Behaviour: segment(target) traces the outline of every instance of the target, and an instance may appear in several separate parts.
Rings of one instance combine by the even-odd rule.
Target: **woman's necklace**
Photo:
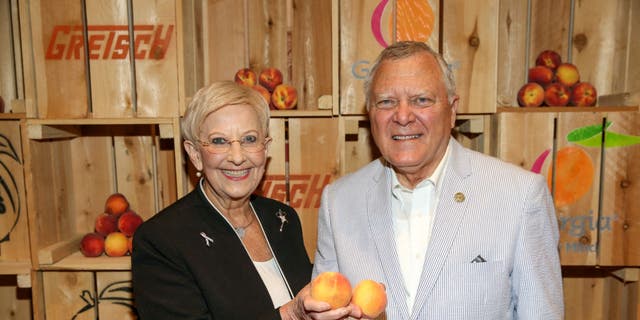
[[[240,239],[242,239],[244,236],[248,227],[251,226],[255,219],[255,215],[252,211],[251,218],[251,220],[246,225],[242,226],[237,226],[239,227],[232,226],[235,231]]]

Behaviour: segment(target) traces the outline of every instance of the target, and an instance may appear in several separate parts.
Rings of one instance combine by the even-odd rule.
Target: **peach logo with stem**
[[[608,130],[613,122],[607,122],[604,128],[600,125],[594,125],[582,127],[572,130],[566,137],[567,141],[574,144],[560,148],[557,152],[554,166],[550,166],[547,175],[547,180],[550,190],[552,186],[552,172],[555,166],[555,184],[554,201],[556,206],[563,206],[573,204],[588,192],[593,183],[595,172],[595,167],[593,161],[589,155],[584,149],[584,147],[591,148],[589,147],[601,148],[603,139],[602,135],[604,131],[605,148],[622,147],[630,146],[640,144],[640,136],[628,135],[616,133]],[[541,173],[543,164],[552,150],[548,149],[540,154],[534,162],[531,171],[537,173]]]
[[[395,21],[395,36],[397,41],[410,40],[425,42],[427,41],[434,29],[435,16],[433,10],[428,1],[424,0],[396,0]],[[386,41],[383,35],[382,23],[385,12],[389,11],[389,0],[382,0],[375,8],[371,18],[371,30],[377,42],[383,47],[387,47],[391,41]],[[388,34],[392,36],[394,33],[394,19],[388,19]]]

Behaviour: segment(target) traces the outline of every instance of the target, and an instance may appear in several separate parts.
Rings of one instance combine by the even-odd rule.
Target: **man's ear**
[[[195,146],[193,142],[189,141],[184,141],[183,146],[189,157],[192,163],[197,171],[202,171],[203,167],[202,159],[201,158],[201,154],[198,147]]]
[[[450,105],[451,111],[451,128],[455,128],[455,124],[457,112],[459,101],[459,97],[458,95],[454,95],[451,99]]]

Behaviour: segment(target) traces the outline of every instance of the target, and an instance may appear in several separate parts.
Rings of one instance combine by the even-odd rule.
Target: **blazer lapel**
[[[409,315],[409,311],[406,302],[406,290],[404,283],[394,240],[391,204],[390,178],[383,161],[379,160],[382,164],[378,173],[374,175],[371,188],[367,194],[367,210],[368,220],[371,236],[374,240],[377,251],[384,273],[387,283],[384,283],[388,296],[402,306],[402,318],[407,319]]]
[[[446,261],[453,243],[458,234],[459,229],[464,217],[467,213],[467,204],[468,200],[461,197],[469,193],[469,185],[462,182],[471,174],[469,159],[462,146],[456,141],[452,139],[449,161],[443,180],[442,189],[437,207],[434,212],[435,214],[432,233],[426,255],[420,282],[411,318],[416,320],[420,313],[420,309],[424,307]]]

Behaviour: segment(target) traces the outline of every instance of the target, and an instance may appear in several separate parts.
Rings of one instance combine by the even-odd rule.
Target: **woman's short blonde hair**
[[[268,137],[269,127],[269,121],[270,113],[268,104],[259,92],[247,86],[238,84],[232,81],[218,81],[200,89],[196,93],[188,106],[181,123],[181,131],[183,139],[196,143],[199,139],[200,127],[208,115],[226,106],[245,104],[254,107],[255,111],[259,118],[263,131],[264,137]]]

